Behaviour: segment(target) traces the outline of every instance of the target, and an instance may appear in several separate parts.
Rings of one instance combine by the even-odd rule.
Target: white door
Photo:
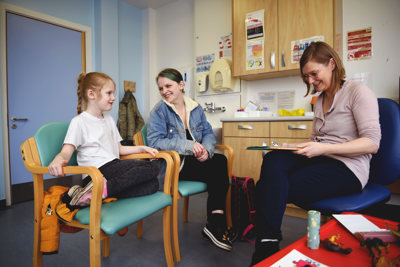
[[[34,19],[7,12],[7,69],[9,150],[10,158],[11,192],[15,193],[16,185],[32,182],[32,175],[24,168],[19,148],[23,141],[32,136],[41,125],[54,121],[69,121],[76,114],[77,98],[76,91],[77,77],[85,68],[82,58],[84,51],[82,45],[84,36],[81,32]]]

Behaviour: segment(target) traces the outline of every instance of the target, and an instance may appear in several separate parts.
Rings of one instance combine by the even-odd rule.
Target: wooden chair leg
[[[143,236],[143,220],[141,220],[137,222],[137,238],[142,238]]]
[[[171,219],[171,208],[170,206],[163,208],[163,234],[164,248],[167,265],[169,267],[174,267],[174,263],[171,245],[171,223],[170,225]]]
[[[94,233],[90,232],[89,236],[90,256],[90,267],[96,267],[101,266],[101,236],[100,231],[99,229],[98,233]]]
[[[40,222],[36,219],[35,218],[34,227],[34,237],[33,256],[33,266],[36,267],[41,267],[42,265],[42,261],[43,259],[42,254],[40,250]]]
[[[183,215],[183,222],[188,222],[188,216],[189,200],[189,196],[185,197],[184,196],[184,200]]]
[[[104,258],[108,258],[110,254],[110,236],[109,236],[105,234],[104,235],[102,242],[102,254]]]
[[[177,197],[173,197],[172,212],[172,242],[173,246],[174,258],[175,262],[180,262],[181,258],[180,253],[179,243],[178,234],[178,199]]]
[[[226,223],[228,227],[232,227],[232,223],[231,208],[231,186],[229,186],[228,191],[226,197],[226,212],[225,210],[226,216]]]

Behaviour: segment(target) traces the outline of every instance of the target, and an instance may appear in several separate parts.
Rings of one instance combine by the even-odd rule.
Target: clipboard
[[[250,146],[245,149],[250,150],[281,150],[294,151],[302,149],[301,147],[291,147],[273,146]]]

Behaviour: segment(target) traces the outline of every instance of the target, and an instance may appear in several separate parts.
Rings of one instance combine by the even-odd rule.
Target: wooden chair
[[[174,266],[170,235],[170,213],[172,202],[171,189],[173,175],[172,170],[173,162],[170,154],[161,152],[155,157],[164,159],[167,164],[163,191],[159,191],[153,194],[140,197],[122,199],[102,205],[103,175],[96,167],[77,166],[75,154],[71,159],[68,166],[64,167],[64,173],[73,174],[89,174],[93,181],[92,199],[90,206],[79,210],[75,215],[73,221],[67,225],[89,230],[90,260],[90,267],[101,266],[101,241],[103,241],[103,256],[108,258],[110,236],[123,229],[158,211],[163,210],[163,241],[167,266]],[[40,249],[41,238],[40,236],[43,200],[44,196],[43,175],[49,173],[47,166],[61,150],[63,142],[69,123],[63,122],[54,122],[43,126],[30,138],[23,142],[21,146],[21,151],[25,167],[33,174],[34,192],[34,235],[33,266],[42,266],[42,253]],[[123,159],[146,159],[153,158],[150,154],[142,153],[124,156]],[[142,228],[138,227],[138,237],[142,235]]]
[[[196,181],[179,181],[179,177],[180,159],[179,154],[175,151],[163,151],[170,154],[174,161],[173,174],[173,181],[178,185],[173,184],[172,191],[173,202],[172,207],[172,242],[174,254],[174,258],[176,262],[180,262],[180,253],[178,235],[178,200],[184,198],[183,215],[183,221],[188,223],[189,197],[207,191],[207,186],[205,183]],[[233,163],[234,151],[230,146],[222,145],[216,145],[215,150],[224,150],[226,151],[228,174],[229,178],[231,180]],[[145,124],[141,130],[142,131],[137,132],[133,138],[134,144],[137,145],[148,145],[146,135],[147,137],[147,127]],[[230,228],[232,225],[231,210],[231,187],[230,185],[226,197],[226,212],[227,224]]]

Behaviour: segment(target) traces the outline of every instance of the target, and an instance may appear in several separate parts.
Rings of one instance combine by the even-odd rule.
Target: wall
[[[142,11],[120,0],[71,0],[67,1],[59,0],[0,0],[0,1],[27,9],[87,26],[92,27],[93,60],[92,64],[94,71],[99,71],[108,73],[115,81],[117,86],[116,96],[118,100],[122,99],[123,93],[123,80],[131,80],[137,82],[137,95],[135,95],[139,104],[139,109],[143,112],[144,94],[143,84],[142,55]],[[9,179],[2,170],[0,173],[0,200],[5,199],[5,179]],[[117,120],[118,112],[118,104],[115,103],[111,112],[112,116]],[[4,153],[3,144],[1,141],[0,146],[0,162],[4,162]],[[2,140],[4,136],[0,136]],[[2,128],[0,135],[2,135]]]
[[[217,1],[209,0],[195,0],[194,11],[194,15],[195,49],[195,57],[202,56],[210,54],[214,54],[215,59],[219,58],[219,41],[220,37],[232,33],[232,21],[231,0],[221,0]],[[203,107],[206,107],[205,103],[209,103],[214,102],[216,107],[223,107],[227,110],[224,112],[218,111],[206,114],[208,120],[214,128],[222,128],[221,118],[233,116],[235,111],[242,105],[241,100],[242,98],[240,82],[238,79],[232,92],[220,93],[216,93],[210,88],[204,93],[196,92],[196,101],[200,103]],[[228,56],[227,58],[232,58]],[[194,76],[196,77],[196,72]]]
[[[400,0],[347,0],[343,2],[343,31],[344,35],[351,31],[368,27],[372,27],[372,44],[373,54],[372,58],[367,60],[351,61],[344,60],[344,64],[349,78],[358,73],[369,73],[371,77],[369,85],[378,97],[384,97],[398,99],[399,95],[400,59],[399,47],[400,41]],[[347,51],[346,46],[346,38],[343,38],[343,48],[344,53],[343,57],[345,60]]]
[[[193,66],[194,55],[193,54],[193,0],[179,0],[155,10],[151,9],[145,10],[143,16],[143,31],[144,63],[145,73],[144,71],[145,86],[148,96],[145,103],[144,119],[146,121],[152,108],[161,98],[159,94],[155,79],[159,72],[163,69],[169,67],[180,69],[185,69]]]

